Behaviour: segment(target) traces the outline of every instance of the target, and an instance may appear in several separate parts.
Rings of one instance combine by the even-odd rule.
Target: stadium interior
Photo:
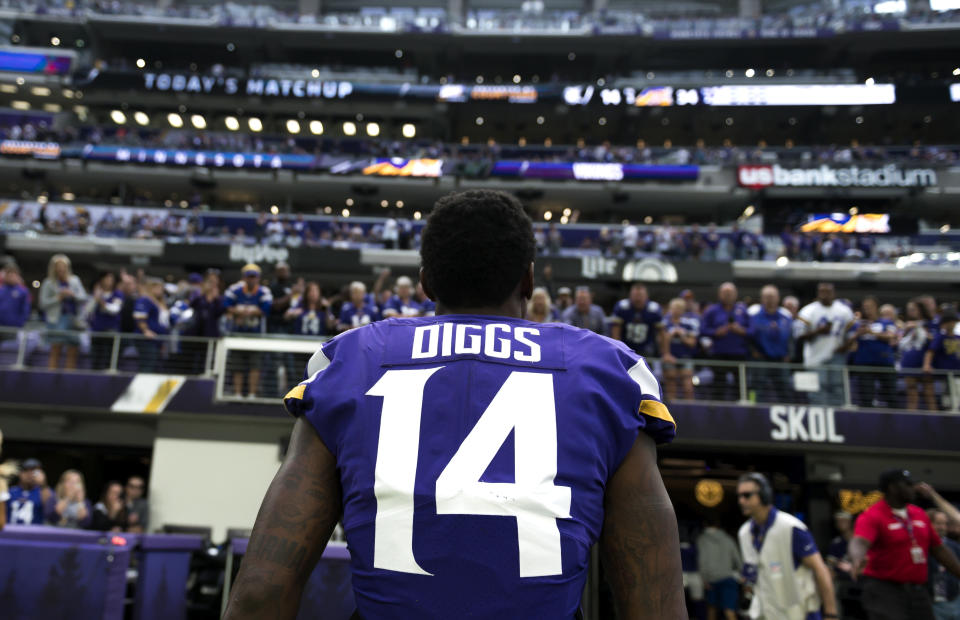
[[[322,340],[369,322],[434,311],[418,285],[420,235],[436,200],[456,190],[499,189],[518,197],[535,225],[537,294],[527,316],[581,326],[641,346],[679,428],[676,442],[659,450],[660,468],[679,520],[690,618],[706,618],[694,544],[707,519],[734,533],[741,522],[736,480],[747,471],[770,475],[776,505],[804,521],[822,550],[836,537],[835,512],[860,513],[878,499],[877,473],[890,467],[907,468],[953,503],[960,501],[960,325],[960,2],[956,0],[686,0],[675,2],[608,0],[381,0],[373,6],[341,0],[216,1],[212,0],[1,0],[0,13],[0,462],[10,459],[58,499],[64,476],[76,471],[111,536],[30,538],[29,526],[10,519],[0,538],[0,610],[22,610],[9,618],[51,618],[86,599],[106,618],[219,618],[261,500],[287,449],[293,422],[280,405]],[[302,605],[317,618],[349,618],[353,610],[342,530]],[[838,351],[814,363],[807,350],[805,309],[819,298],[828,282],[851,315],[837,330]],[[37,551],[28,570],[4,561],[2,547],[24,542],[81,549],[67,564]],[[610,596],[595,556],[582,604],[586,620],[613,618]],[[716,314],[745,326],[741,352],[721,350]],[[228,310],[247,281],[266,291],[242,318]],[[865,618],[854,589],[844,588],[843,618]],[[786,321],[782,339],[761,333],[770,315]]]

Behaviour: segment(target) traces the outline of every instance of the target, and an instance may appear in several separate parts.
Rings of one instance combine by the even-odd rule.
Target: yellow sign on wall
[[[724,495],[723,487],[718,481],[710,479],[701,479],[695,486],[694,490],[697,501],[704,506],[711,508],[717,506],[723,501]]]

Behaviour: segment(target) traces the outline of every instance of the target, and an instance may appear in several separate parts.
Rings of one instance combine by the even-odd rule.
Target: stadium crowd
[[[681,4],[677,7],[645,6],[641,9],[614,6],[601,11],[548,9],[541,0],[526,1],[510,9],[469,10],[461,19],[449,14],[441,7],[396,7],[392,8],[364,7],[356,11],[334,11],[321,14],[300,12],[271,6],[218,2],[201,5],[191,4],[160,5],[128,0],[100,0],[73,2],[37,2],[30,0],[4,0],[0,7],[38,15],[80,18],[89,15],[105,15],[197,20],[227,27],[266,27],[276,24],[296,23],[306,25],[399,32],[441,32],[462,29],[490,32],[556,31],[573,34],[598,33],[630,33],[655,35],[664,28],[696,28],[716,31],[809,29],[837,31],[870,29],[866,24],[889,22],[913,24],[954,23],[957,11],[913,10],[892,15],[872,12],[870,6],[857,2],[813,2],[751,18],[735,17],[717,7],[705,10],[702,5]]]
[[[55,486],[50,487],[43,464],[37,459],[27,458],[15,468],[6,464],[0,484],[0,504],[4,505],[0,520],[0,530],[4,524],[17,525],[45,525],[73,529],[86,529],[98,531],[143,533],[149,530],[149,502],[145,496],[146,482],[141,476],[130,476],[125,483],[110,481],[104,484],[98,499],[91,500],[86,488],[84,474],[76,469],[67,469],[60,476]],[[6,479],[12,471],[17,483],[7,489]]]
[[[656,359],[667,402],[679,398],[730,402],[742,399],[738,363],[766,362],[748,367],[747,386],[756,402],[804,402],[837,406],[845,404],[844,367],[849,369],[852,404],[859,406],[938,410],[948,393],[936,371],[960,371],[960,336],[956,330],[958,318],[954,305],[938,305],[932,296],[917,297],[900,309],[869,296],[856,303],[838,297],[832,284],[820,283],[816,298],[803,307],[795,296],[782,297],[774,284],[764,286],[758,299],[743,298],[730,281],[719,286],[716,300],[697,300],[689,289],[662,304],[652,301],[644,284],[633,284],[628,296],[607,309],[595,304],[590,288],[555,285],[549,265],[528,306],[528,318],[541,322],[564,322],[621,340],[641,355]],[[390,284],[391,270],[383,268],[372,286],[356,281],[338,290],[323,289],[319,282],[294,277],[287,263],[276,264],[268,279],[257,264],[244,265],[239,283],[224,283],[220,272],[213,269],[181,279],[150,277],[142,272],[103,273],[87,286],[72,271],[69,257],[59,253],[52,258],[35,300],[15,263],[6,264],[0,289],[0,325],[10,331],[23,328],[34,315],[46,325],[47,367],[78,369],[80,348],[90,351],[87,362],[92,370],[124,364],[144,372],[176,371],[203,374],[210,366],[205,340],[231,333],[323,338],[383,319],[433,315],[436,306],[411,279],[403,275]],[[303,364],[292,356],[239,352],[229,365],[235,396],[274,395],[299,374]],[[791,376],[791,361],[816,376],[815,389],[799,391]]]

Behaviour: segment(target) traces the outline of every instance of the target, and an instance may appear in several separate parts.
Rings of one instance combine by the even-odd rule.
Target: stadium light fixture
[[[110,116],[114,123],[121,125],[125,124],[127,119],[125,114],[120,110],[115,109],[111,111]]]
[[[350,216],[350,211],[351,210],[344,208],[341,213],[342,216],[346,218]]]
[[[145,126],[149,124],[150,120],[149,116],[145,113],[141,111],[134,112],[134,120],[138,125]]]
[[[518,84],[521,82],[521,77],[519,74],[515,74],[513,77],[513,83]]]
[[[873,77],[870,77],[865,80],[865,85],[868,86],[872,86],[876,83]]]
[[[277,205],[271,205],[270,210],[271,214],[276,215],[280,214],[279,213],[279,209]]]
[[[375,137],[379,136],[380,131],[380,127],[378,123],[374,122],[370,122],[366,124],[366,131],[368,136]]]
[[[43,103],[43,109],[48,112],[56,114],[62,112],[62,105],[55,103]]]
[[[419,211],[415,211],[413,215],[414,220],[421,220],[422,216],[421,212]]]
[[[230,131],[238,131],[240,127],[239,121],[236,117],[232,116],[227,116],[224,121],[226,128]]]
[[[388,200],[384,199],[385,200],[381,200],[380,205],[382,208],[386,208],[390,205],[389,204]]]
[[[167,117],[168,122],[171,126],[178,129],[183,127],[183,118],[177,113],[170,113]]]
[[[348,136],[356,136],[357,128],[355,123],[351,121],[343,122],[343,133]]]
[[[146,60],[142,58],[138,58],[136,61],[136,66],[141,69],[145,68],[146,64]]]
[[[400,200],[397,200],[396,203],[395,202],[397,208],[403,208],[405,205],[404,201]]]
[[[745,72],[745,76],[748,78],[753,78],[755,75],[755,70],[752,68],[748,68]]]
[[[315,135],[323,135],[324,129],[322,122],[318,120],[314,120],[309,123],[309,128],[311,133]]]
[[[14,100],[16,101],[11,101],[10,106],[15,109],[22,110],[30,110],[31,108],[30,103],[26,101]]]
[[[314,68],[311,72],[311,76],[315,79],[320,77],[320,73],[319,69]]]
[[[960,67],[953,69],[952,74],[955,76],[960,76]]]
[[[411,123],[405,123],[402,127],[402,133],[403,137],[408,138],[414,138],[416,134],[416,127]]]
[[[944,225],[939,228],[941,229],[939,229],[941,233],[945,233],[949,232],[951,228],[949,224],[944,224]]]
[[[61,40],[58,36],[55,36],[51,37],[50,42],[52,46],[58,46],[61,44]]]
[[[476,125],[481,126],[484,124],[484,119],[482,116],[478,116],[475,120]]]
[[[191,123],[193,127],[199,130],[205,129],[207,125],[205,118],[201,115],[197,114],[193,114],[191,117]]]
[[[543,125],[545,122],[545,117],[543,116],[538,116],[536,119],[536,123],[539,125]]]
[[[287,131],[291,134],[299,134],[301,130],[300,122],[294,119],[289,119],[286,123],[286,127]]]
[[[355,202],[353,198],[347,198],[345,201],[346,206],[350,207],[354,205],[354,201]]]
[[[50,88],[42,86],[31,87],[31,92],[34,96],[43,97],[50,96],[52,92]]]
[[[248,120],[248,126],[250,130],[256,133],[261,132],[263,128],[263,124],[261,120],[257,117],[250,117]]]
[[[551,211],[548,211],[544,212],[543,217],[545,221],[549,221],[552,219],[553,215]]]

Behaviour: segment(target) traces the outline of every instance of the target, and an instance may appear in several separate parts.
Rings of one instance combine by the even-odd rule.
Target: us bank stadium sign
[[[775,164],[771,165],[743,165],[738,168],[737,179],[740,186],[755,189],[771,187],[856,187],[872,188],[923,187],[935,186],[938,182],[936,170],[928,168],[914,168],[904,169],[894,164],[878,167],[851,166],[847,167],[833,167],[825,165],[809,168],[790,168]]]

